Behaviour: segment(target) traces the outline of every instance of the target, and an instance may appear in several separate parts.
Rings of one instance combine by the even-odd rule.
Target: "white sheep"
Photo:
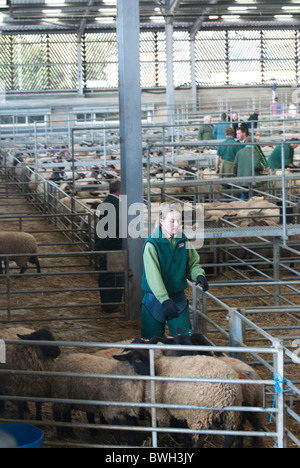
[[[16,263],[21,269],[19,274],[22,274],[26,271],[28,262],[34,265],[36,265],[38,274],[41,270],[39,260],[37,255],[38,249],[36,241],[34,237],[30,234],[22,232],[8,232],[0,231],[0,255],[9,255],[10,259]],[[14,257],[14,254],[29,254],[23,257]],[[0,258],[0,274],[3,274],[2,265],[2,261]]]
[[[10,370],[14,371],[18,370],[33,371],[52,371],[55,360],[60,355],[60,350],[58,346],[52,345],[31,345],[27,344],[21,345],[6,344],[5,348],[6,354],[5,364],[0,364],[0,369]],[[51,391],[51,384],[50,377],[33,375],[19,375],[15,373],[0,373],[0,395],[28,397],[50,397]],[[15,327],[1,330],[0,335],[0,340],[19,340],[55,341],[52,332],[47,328],[36,331],[21,327]],[[28,410],[27,401],[17,402],[19,413],[19,418],[24,420],[24,413]],[[36,402],[36,419],[42,420],[41,403]],[[4,412],[5,406],[4,400],[0,400],[0,412]]]
[[[145,384],[143,380],[100,378],[57,376],[53,379],[52,392],[52,398],[72,400],[89,400],[111,402],[109,401],[142,403],[144,400]],[[78,353],[67,355],[58,360],[55,366],[55,372],[86,374],[129,375],[149,375],[148,360],[146,368],[140,359],[135,360],[135,353],[132,352],[130,362],[121,362],[101,356]],[[140,407],[135,407],[98,405],[80,404],[75,406],[69,403],[62,404],[58,403],[53,403],[53,417],[57,421],[71,422],[71,413],[73,409],[86,412],[88,423],[94,423],[94,415],[99,413],[101,422],[116,424],[125,418],[128,425],[133,425],[137,423],[140,412]],[[57,429],[59,437],[65,433],[72,434],[72,430],[65,431]],[[130,443],[135,445],[134,434],[130,430]],[[115,438],[119,444],[119,434],[115,433]]]

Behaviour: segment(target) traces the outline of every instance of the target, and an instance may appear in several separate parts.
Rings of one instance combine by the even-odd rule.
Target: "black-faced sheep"
[[[181,334],[174,336],[164,337],[154,336],[148,340],[141,338],[135,338],[123,341],[118,342],[118,344],[155,344],[178,345],[186,345],[197,344],[203,346],[207,346],[207,351],[200,351],[202,352],[191,350],[187,351],[187,350],[182,351],[177,349],[176,350],[168,349],[162,351],[164,355],[170,356],[193,355],[201,354],[202,355],[208,355],[213,356],[222,353],[215,353],[209,350],[211,343],[201,334],[197,332],[197,343],[191,343],[190,341],[195,339],[194,334],[187,338],[186,335]],[[120,354],[126,352],[130,350],[130,348],[126,348],[124,349],[111,347],[113,348],[103,348],[95,353],[96,356],[100,356],[111,359]],[[187,339],[189,341],[187,344]]]
[[[60,355],[60,350],[58,346],[49,344],[33,345],[26,344],[20,345],[6,344],[6,364],[0,364],[0,369],[16,371],[52,371],[55,360]],[[50,397],[51,393],[51,382],[50,377],[37,375],[19,375],[16,373],[0,373],[0,395],[40,398],[45,397]],[[50,341],[49,342],[55,341],[52,332],[47,328],[36,331],[20,327],[2,330],[0,333],[0,340]],[[27,401],[22,401],[17,403],[19,412],[19,418],[24,420],[24,413],[28,410]],[[42,420],[41,403],[36,402],[36,420]],[[0,412],[4,412],[5,406],[4,400],[0,400]]]
[[[52,398],[72,400],[87,400],[111,402],[127,402],[140,403],[144,402],[145,384],[143,380],[101,378],[58,376],[53,379],[52,392]],[[55,372],[86,374],[98,374],[131,376],[132,375],[149,375],[149,362],[148,358],[145,365],[143,359],[133,351],[128,362],[120,362],[100,356],[80,353],[67,355],[58,360],[55,367]],[[53,403],[53,417],[57,421],[71,422],[71,413],[73,409],[85,412],[89,423],[93,424],[95,414],[100,414],[101,423],[111,423],[115,425],[125,418],[128,425],[137,425],[141,407],[131,407],[121,406],[80,404],[75,406],[70,403]],[[58,428],[58,435],[72,434],[72,431],[64,431]],[[130,444],[135,445],[134,433],[130,430]],[[114,432],[115,438],[119,445],[120,441],[118,432]]]
[[[246,380],[259,380],[261,379],[258,373],[248,364],[238,359],[234,359],[230,357],[222,356],[222,353],[205,351],[191,350],[174,350],[173,352],[169,352],[169,355],[179,356],[188,355],[214,355],[218,357],[229,365],[238,373],[239,379]],[[182,330],[178,329],[178,335],[171,337],[162,339],[162,341],[168,344],[193,345],[196,346],[211,346],[209,342],[201,333],[192,331],[188,334],[184,334]],[[254,407],[263,407],[263,389],[261,384],[242,384],[243,406]],[[259,431],[262,428],[265,421],[265,413],[249,412],[242,412],[242,420],[243,424],[247,421],[249,421],[255,431]],[[243,444],[243,439],[242,437],[238,439],[237,445],[241,448]],[[255,436],[254,441],[254,445],[256,445],[257,439]],[[157,341],[153,337],[152,340]]]
[[[263,407],[263,386],[259,384],[242,383],[243,406],[248,407]],[[261,380],[261,378],[257,372],[249,365],[241,360],[228,357],[221,357],[220,360],[222,360],[228,364],[238,373],[239,379],[244,380]],[[250,422],[255,432],[261,430],[266,421],[266,413],[249,412],[251,411],[241,413],[243,425],[244,425],[246,421]],[[243,437],[239,437],[237,443],[237,447],[242,448],[243,444]],[[253,437],[253,445],[256,446],[258,441],[257,437]]]
[[[193,332],[186,334],[180,329],[178,329],[178,334],[173,336],[163,337],[153,336],[150,340],[146,340],[141,338],[135,338],[131,343],[140,344],[158,344],[160,343],[168,345],[190,345],[204,346],[208,349],[201,351],[191,349],[189,350],[182,350],[178,349],[174,350],[170,349],[166,350],[162,350],[164,355],[173,356],[177,356],[196,355],[200,354],[203,355],[214,356],[221,355],[221,353],[210,351],[211,344],[204,335],[199,332]]]
[[[195,431],[212,429],[216,427],[226,430],[240,430],[240,415],[239,411],[222,410],[231,406],[238,407],[242,406],[242,396],[241,385],[227,382],[230,379],[238,380],[238,374],[231,366],[215,357],[205,356],[184,356],[180,357],[166,356],[160,350],[155,357],[156,375],[175,378],[222,379],[222,382],[160,381],[155,381],[155,400],[157,404],[173,405],[169,408],[157,408],[157,420],[162,427],[186,427]],[[194,447],[199,447],[203,438],[200,434],[195,433],[190,436]],[[119,360],[124,361],[129,358],[132,351],[114,357]],[[231,447],[235,437],[226,437],[224,447]],[[175,405],[189,405],[195,408],[178,409]],[[149,394],[147,395],[147,403],[151,403]],[[139,351],[140,355],[144,355],[145,351]],[[195,407],[209,408],[207,409],[196,409]],[[217,408],[217,410],[210,409]]]
[[[19,274],[22,274],[26,271],[28,262],[34,265],[36,265],[38,274],[41,270],[39,260],[37,255],[38,249],[36,241],[34,237],[30,234],[22,232],[5,232],[1,231],[0,234],[0,255],[9,255],[10,260],[14,261],[21,269]],[[14,257],[14,254],[29,254],[23,257]],[[3,274],[2,264],[2,260],[0,257],[0,274]]]

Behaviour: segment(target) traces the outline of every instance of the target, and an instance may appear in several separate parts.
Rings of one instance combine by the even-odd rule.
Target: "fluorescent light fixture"
[[[251,7],[247,8],[249,7],[237,6],[231,6],[233,7],[228,7],[228,10],[231,11],[235,11],[239,12],[246,11],[249,9],[256,9],[256,7]]]
[[[300,12],[300,7],[298,6],[282,6],[282,10],[284,10],[290,12]]]
[[[98,11],[104,13],[113,14],[117,14],[117,9],[115,8],[99,8]]]
[[[284,14],[280,15],[275,15],[273,16],[277,19],[289,19],[293,18],[293,15],[289,14]]]
[[[52,10],[42,10],[42,13],[47,16],[54,16],[58,15],[62,13],[62,10],[60,9],[54,9]]]
[[[240,15],[222,15],[222,19],[229,21],[233,21],[239,19],[240,19]]]
[[[209,20],[215,20],[219,19],[219,16],[209,16]]]
[[[56,6],[60,5],[63,5],[65,2],[65,0],[45,0],[45,4],[48,5],[58,5]]]
[[[115,22],[115,18],[114,17],[110,17],[106,16],[108,17],[96,17],[95,20],[102,23],[111,23]]]
[[[165,22],[165,18],[162,16],[156,15],[158,16],[151,16],[148,18],[154,22],[160,23],[164,23]]]

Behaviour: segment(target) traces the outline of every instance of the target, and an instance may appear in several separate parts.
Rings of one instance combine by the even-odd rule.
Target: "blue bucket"
[[[2,423],[0,426],[0,431],[2,431],[11,437],[16,443],[16,448],[42,448],[44,441],[44,436],[43,431],[36,427],[32,425],[19,423]]]

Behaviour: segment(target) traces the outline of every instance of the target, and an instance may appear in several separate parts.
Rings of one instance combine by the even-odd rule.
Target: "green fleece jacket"
[[[277,145],[271,154],[268,159],[268,166],[269,164],[270,169],[281,169],[282,167],[281,154],[281,145]],[[293,164],[294,154],[294,150],[289,143],[284,145],[285,167],[289,165]]]
[[[210,124],[203,124],[199,127],[198,134],[198,140],[214,140],[213,132],[214,126]]]
[[[150,290],[161,303],[165,302],[170,296],[162,277],[162,269],[159,256],[157,249],[153,243],[146,241],[143,254],[144,278],[147,282]],[[205,272],[199,263],[200,258],[197,252],[190,244],[188,240],[186,240],[187,245],[192,248],[186,248],[186,264],[184,274],[184,278],[178,278],[178,271],[174,268],[168,272],[168,280],[172,282],[172,276],[174,279],[174,283],[186,280],[186,277],[194,282],[199,274],[205,276]],[[172,238],[174,239],[168,239],[162,234],[163,238],[169,244],[165,247],[172,247],[173,253],[179,252],[182,239]]]

